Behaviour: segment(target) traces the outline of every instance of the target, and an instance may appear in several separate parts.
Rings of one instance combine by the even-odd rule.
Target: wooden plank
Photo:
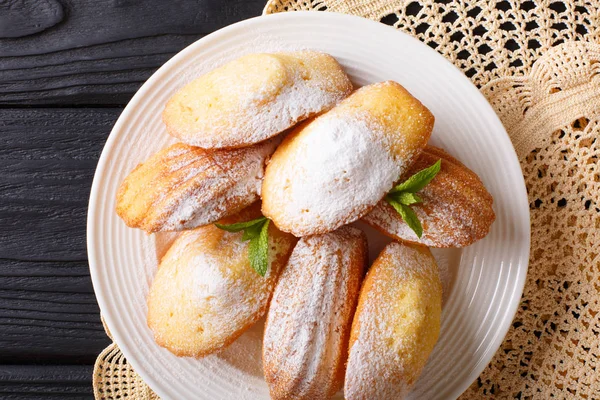
[[[62,108],[33,110],[0,109],[0,241],[0,365],[0,399],[92,399],[91,376],[94,358],[109,342],[102,329],[88,271],[85,247],[85,216],[91,181],[99,153],[107,135],[121,109],[81,109]],[[177,52],[202,36],[228,24],[260,14],[265,0],[180,0],[176,2],[117,0],[80,0],[76,2],[56,0],[0,0],[0,108],[28,105],[75,106],[94,105],[124,105],[151,73]],[[14,365],[41,362],[49,365]],[[84,363],[89,365],[54,365],[58,364]]]
[[[0,398],[8,400],[18,399],[22,400],[43,399],[93,399],[91,383],[93,367],[89,365],[0,365]]]
[[[22,0],[13,0],[11,1],[5,1],[0,3],[0,37],[9,38],[13,38],[27,36],[40,32],[59,23],[64,17],[63,6],[56,0],[40,0],[33,2]]]
[[[8,105],[25,104],[31,105],[68,104],[125,104],[142,83],[161,65],[181,49],[210,32],[240,20],[259,15],[264,7],[264,0],[219,1],[215,0],[181,0],[177,1],[147,0],[143,2],[128,0],[81,0],[77,2],[60,2],[61,10],[57,10],[56,1],[44,0],[44,5],[32,11],[32,1],[10,0],[10,13],[0,11],[0,40],[0,104]],[[19,24],[18,20],[27,20],[36,19],[36,24]]]
[[[0,111],[0,224],[4,229],[0,229],[0,258],[24,260],[59,260],[63,261],[86,260],[85,235],[86,214],[90,188],[98,157],[107,136],[121,110],[117,109],[54,109],[50,110],[28,109],[5,109]]]
[[[92,178],[101,149],[121,109],[61,109],[0,109],[0,188],[0,252],[0,363],[60,362],[77,362],[92,363],[96,355],[110,342],[103,331],[88,269],[85,242],[86,212]]]
[[[55,362],[59,360],[63,362],[92,363],[99,352],[110,343],[103,329],[99,316],[99,311],[91,284],[87,262],[32,262],[0,259],[0,363]]]

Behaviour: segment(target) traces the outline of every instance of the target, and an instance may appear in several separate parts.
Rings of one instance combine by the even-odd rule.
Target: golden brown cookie
[[[392,80],[363,87],[328,112],[294,129],[277,149],[266,169],[262,190],[264,216],[269,217],[281,230],[302,236],[328,232],[358,219],[370,211],[385,195],[399,178],[417,158],[429,139],[435,119],[430,111],[399,84]]]
[[[397,240],[422,244],[433,247],[465,247],[486,236],[495,218],[492,197],[476,174],[443,150],[432,146],[427,146],[418,159],[400,180],[405,179],[417,172],[431,166],[438,160],[442,160],[441,169],[437,176],[418,193],[424,202],[410,206],[421,221],[423,229],[422,237],[418,238],[393,207],[383,200],[369,213],[362,220],[385,234]]]
[[[274,136],[304,119],[328,109],[350,94],[353,88],[349,79],[341,67],[333,57],[317,51],[304,50],[269,54],[249,54],[226,64],[189,83],[172,96],[166,105],[162,116],[169,133],[188,144],[206,148],[222,148],[241,147],[260,142]]]
[[[439,336],[442,299],[442,289],[436,261],[427,247],[391,242],[381,253],[371,267],[361,289],[358,305],[352,326],[349,355],[345,379],[345,398],[349,400],[376,400],[403,399],[417,380]]]
[[[159,152],[135,168],[122,183],[117,195],[116,212],[128,226],[142,229],[148,232],[167,231],[179,231],[209,224],[225,216],[234,214],[258,200],[266,160],[275,148],[276,141],[272,140],[257,145],[241,149],[223,150],[211,152],[184,144],[175,144]]]
[[[342,388],[343,384],[350,329],[367,258],[367,243],[365,234],[358,229],[347,226],[326,234],[310,236],[300,240],[294,249],[276,287],[268,314],[263,343],[263,362],[265,377],[270,389],[271,398],[277,400],[312,400],[329,399]]]
[[[175,241],[162,260],[148,294],[148,325],[153,332],[156,342],[178,356],[202,357],[224,348],[237,338],[266,312],[277,279],[291,252],[296,240],[291,235],[280,232],[272,223],[269,227],[269,256],[270,264],[265,277],[261,277],[250,265],[248,257],[249,242],[242,242],[242,233],[230,233],[211,225],[184,232]],[[220,221],[226,224],[254,219],[260,215],[258,206],[253,206],[237,215]]]

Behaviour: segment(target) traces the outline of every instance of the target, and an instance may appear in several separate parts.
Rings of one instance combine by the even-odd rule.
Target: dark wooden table
[[[226,25],[260,14],[266,0],[0,0],[0,399],[67,398],[92,398],[91,373],[96,356],[109,342],[102,327],[88,269],[85,236],[86,216],[89,192],[98,157],[113,124],[133,94],[154,71],[181,49],[205,35]]]

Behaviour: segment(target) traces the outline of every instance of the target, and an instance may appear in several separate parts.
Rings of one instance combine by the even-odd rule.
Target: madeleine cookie
[[[304,50],[269,54],[250,54],[230,62],[196,79],[179,90],[167,103],[162,116],[169,133],[187,144],[208,148],[241,147],[260,142],[273,136],[306,118],[328,109],[350,94],[353,88],[349,79],[334,57],[315,51]]]
[[[417,158],[429,139],[435,119],[430,111],[396,82],[389,81],[363,87],[328,112],[297,128],[286,138],[273,155],[266,169],[262,192],[264,215],[270,218],[281,230],[302,236],[328,232],[358,219],[370,211],[385,195],[397,180]]]
[[[422,237],[418,238],[393,207],[383,200],[369,213],[362,220],[392,238],[403,241],[418,243],[433,247],[463,247],[471,244],[487,235],[496,217],[492,207],[493,199],[477,175],[443,150],[429,145],[407,172],[403,179],[434,164],[438,159],[442,160],[440,171],[434,179],[418,193],[424,202],[411,206],[421,222],[423,229]]]
[[[386,246],[371,267],[361,289],[358,305],[352,326],[349,348],[350,348],[345,380],[345,398],[349,400],[383,400],[404,398],[418,378],[439,336],[442,298],[442,288],[436,263],[430,251],[425,247],[414,245],[405,245],[393,242]]]
[[[273,140],[261,144],[241,149],[223,150],[212,152],[183,144],[175,144],[159,152],[133,170],[122,183],[117,195],[116,212],[128,226],[142,229],[148,232],[185,230],[212,223],[225,216],[234,214],[258,200],[266,160],[273,151],[277,142]]]
[[[178,356],[202,357],[224,348],[237,338],[266,312],[276,281],[292,250],[295,240],[292,236],[278,231],[272,224],[269,228],[269,255],[270,265],[264,278],[250,267],[248,256],[248,242],[242,241],[242,233],[230,233],[210,225],[182,233],[175,241],[162,260],[148,296],[148,325],[153,332],[156,342]],[[223,224],[250,220],[259,216],[258,207],[245,210],[233,218],[224,219]]]
[[[268,314],[263,343],[263,362],[265,378],[269,386],[272,399],[305,399],[309,400],[329,399],[342,388],[350,329],[367,258],[367,247],[366,236],[357,228],[343,227],[333,232],[307,237],[300,240],[294,249],[276,287]]]

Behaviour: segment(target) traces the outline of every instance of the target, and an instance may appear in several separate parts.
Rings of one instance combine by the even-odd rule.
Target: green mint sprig
[[[217,228],[230,232],[235,232],[244,231],[241,241],[250,241],[248,250],[249,260],[252,267],[259,275],[264,277],[268,268],[268,228],[270,220],[265,217],[261,217],[254,220],[226,225],[215,223]]]
[[[441,168],[441,158],[436,163],[427,168],[420,171],[413,175],[403,182],[397,185],[386,195],[385,200],[395,209],[410,228],[414,231],[418,238],[421,238],[423,231],[422,226],[415,212],[411,209],[411,205],[417,204],[423,201],[416,193],[424,188],[439,172]]]

